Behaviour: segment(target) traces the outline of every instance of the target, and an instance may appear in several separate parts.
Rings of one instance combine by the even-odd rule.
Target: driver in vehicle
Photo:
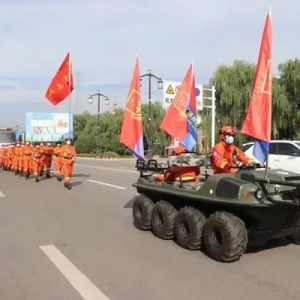
[[[246,156],[243,151],[234,145],[233,145],[236,132],[236,128],[229,126],[223,126],[219,132],[219,138],[222,140],[212,148],[211,161],[212,167],[215,174],[226,173],[234,173],[238,171],[239,164],[258,164],[255,160]]]

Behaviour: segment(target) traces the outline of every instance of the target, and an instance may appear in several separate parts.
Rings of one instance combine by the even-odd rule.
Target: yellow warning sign
[[[173,89],[170,83],[166,91],[166,94],[175,94]]]

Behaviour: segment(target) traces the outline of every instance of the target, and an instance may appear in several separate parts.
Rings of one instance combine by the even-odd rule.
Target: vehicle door
[[[282,143],[278,143],[276,159],[274,161],[275,168],[278,168],[293,172],[300,173],[300,149],[293,144],[294,143],[284,142],[280,142]]]
[[[270,142],[269,152],[268,159],[268,167],[272,169],[277,168],[278,160],[277,149],[278,143],[276,142]]]

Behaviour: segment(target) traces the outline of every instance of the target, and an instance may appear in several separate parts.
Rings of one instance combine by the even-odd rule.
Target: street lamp
[[[89,96],[89,104],[93,104],[93,97],[97,96],[98,98],[98,102],[97,119],[97,135],[96,152],[96,158],[100,158],[101,157],[100,144],[100,101],[101,97],[104,97],[105,99],[105,105],[109,105],[109,98],[105,95],[99,92],[94,94],[93,94]]]
[[[153,74],[151,69],[148,69],[148,73],[144,74],[145,75],[140,76],[140,87],[142,87],[142,78],[147,77],[148,77],[148,101],[149,99],[148,106],[148,117],[149,137],[147,154],[148,159],[151,159],[153,155],[152,156],[153,151],[151,150],[152,146],[152,136],[151,117],[151,100],[152,96],[151,91],[151,82],[152,78],[155,78],[157,81],[157,87],[158,89],[162,89],[163,87],[163,83],[162,79]]]

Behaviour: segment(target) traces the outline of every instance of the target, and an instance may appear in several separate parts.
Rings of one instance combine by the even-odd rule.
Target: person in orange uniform
[[[48,142],[46,146],[44,148],[45,153],[44,160],[45,165],[46,169],[46,176],[47,178],[51,178],[50,171],[52,162],[53,148],[50,142]]]
[[[174,148],[173,153],[176,155],[180,155],[182,153],[186,152],[186,149],[180,142],[178,146]]]
[[[2,158],[2,162],[3,168],[2,166],[3,170],[5,170],[6,172],[7,168],[7,155],[8,147],[6,144],[3,149],[2,156],[3,154]]]
[[[55,157],[55,167],[57,180],[60,181],[62,180],[62,176],[61,174],[62,168],[62,164],[61,149],[61,143],[57,141],[56,146],[53,150]]]
[[[32,148],[29,143],[30,142],[26,142],[25,146],[23,148],[23,173],[25,177],[25,179],[28,179],[30,175],[31,164],[32,160]]]
[[[17,142],[16,147],[14,150],[13,155],[12,163],[13,163],[14,174],[17,175],[21,173],[21,159],[22,153],[21,146],[20,142]]]
[[[44,154],[40,147],[40,143],[36,142],[35,145],[35,146],[32,151],[33,166],[35,181],[38,182],[39,182],[39,178],[38,178],[41,172],[41,163],[43,155]]]
[[[45,149],[44,149],[45,147],[43,142],[40,142],[40,152],[42,156],[41,155],[40,166],[40,174],[38,175],[42,176],[44,171],[45,163]]]
[[[20,152],[19,161],[19,175],[22,176],[23,176],[23,164],[24,160],[23,155],[23,150],[25,145],[23,141],[21,142],[20,143],[20,150],[19,154]]]
[[[258,163],[254,159],[247,157],[242,150],[237,147],[233,145],[234,141],[234,138],[236,134],[236,128],[229,126],[223,126],[219,132],[219,136],[221,141],[212,148],[212,152],[211,161],[213,170],[215,174],[226,173],[234,173],[238,171],[238,163],[249,164]]]
[[[33,160],[32,156],[31,156],[29,168],[30,170],[30,174],[33,174]],[[30,144],[31,152],[31,154],[34,148],[34,144],[32,141]]]
[[[4,159],[5,155],[5,144],[0,150],[0,166],[3,170],[4,169],[5,161],[5,157]]]
[[[66,144],[61,147],[61,153],[63,168],[64,175],[65,177],[65,181],[64,186],[70,190],[71,188],[70,179],[73,173],[73,168],[77,155],[75,147],[72,144],[72,139],[70,138],[65,138]]]

